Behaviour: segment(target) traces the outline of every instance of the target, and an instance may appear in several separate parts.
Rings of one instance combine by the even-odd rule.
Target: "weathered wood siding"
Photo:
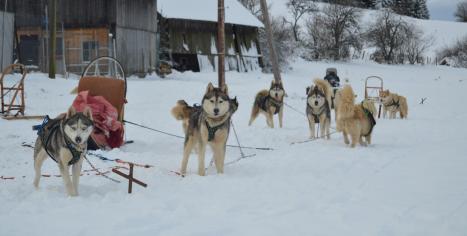
[[[183,70],[187,67],[194,71],[207,71],[216,70],[218,50],[217,47],[217,24],[214,22],[198,21],[179,19],[168,19],[168,23],[170,47],[173,57],[173,61],[176,69]],[[258,33],[257,28],[245,26],[226,24],[225,29],[226,34],[225,38],[226,70],[250,71],[259,69],[259,57],[261,57],[258,46]],[[192,55],[197,55],[197,64],[192,61]]]
[[[156,67],[156,31],[157,27],[156,22],[156,5],[154,0],[136,0],[130,1],[120,0],[116,0],[117,4],[117,10],[116,35],[117,57],[121,62],[127,71],[134,73],[145,73],[154,71]]]
[[[14,27],[14,15],[11,13],[0,11],[0,46],[1,44],[0,53],[1,58],[0,69],[1,71],[9,65],[12,64],[13,54],[13,49]]]

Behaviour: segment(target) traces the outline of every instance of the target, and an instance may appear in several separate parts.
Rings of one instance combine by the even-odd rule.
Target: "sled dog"
[[[339,91],[339,101],[337,104],[338,113],[337,124],[337,130],[343,132],[344,140],[345,144],[350,144],[348,136],[349,134],[351,138],[351,148],[355,147],[358,141],[362,146],[366,146],[367,144],[371,144],[371,137],[373,129],[376,124],[373,114],[369,111],[372,109],[367,106],[372,105],[372,101],[368,100],[365,101],[360,104],[354,104],[355,97],[354,93],[350,85],[346,85],[343,89]],[[366,141],[362,140],[364,136]]]
[[[172,115],[178,120],[182,120],[185,134],[184,150],[180,173],[185,176],[190,152],[197,147],[198,155],[198,175],[205,176],[205,153],[207,144],[212,148],[217,173],[222,174],[224,171],[224,165],[226,146],[230,128],[230,122],[232,114],[238,109],[238,103],[236,99],[230,99],[228,95],[228,89],[226,85],[220,88],[215,88],[210,82],[207,89],[200,106],[190,106],[183,100],[178,101],[172,111]]]
[[[320,137],[324,137],[326,135],[326,139],[330,139],[331,108],[332,97],[332,89],[330,85],[327,81],[320,79],[314,79],[314,85],[306,88],[307,98],[306,114],[308,119],[310,132],[310,138],[315,138],[315,124],[320,124],[321,131]]]
[[[283,118],[283,110],[285,91],[283,86],[282,81],[278,82],[278,83],[273,80],[269,90],[263,90],[259,91],[256,95],[251,114],[249,124],[250,126],[261,112],[263,114],[267,117],[266,118],[267,125],[272,128],[274,127],[273,115],[278,114],[279,120],[279,125],[282,129],[283,122],[282,124]]]
[[[387,113],[389,112],[389,119],[396,119],[396,115],[399,111],[401,119],[407,118],[408,114],[408,107],[406,98],[403,96],[397,95],[399,94],[392,93],[388,90],[385,90],[380,92],[380,96],[383,106],[383,118],[386,118]]]
[[[40,128],[38,138],[36,139],[34,153],[34,163],[35,173],[34,186],[38,188],[41,175],[41,167],[44,161],[48,157],[52,158],[57,163],[66,188],[68,196],[78,196],[78,191],[79,179],[83,162],[87,149],[88,140],[94,128],[92,113],[88,107],[82,112],[78,112],[71,106],[67,113],[49,121]],[[70,165],[72,169],[72,181],[70,178],[69,171]]]

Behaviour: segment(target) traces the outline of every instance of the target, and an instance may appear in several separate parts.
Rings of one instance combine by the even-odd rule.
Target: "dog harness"
[[[230,121],[230,119],[229,119],[217,126],[211,127],[207,121],[206,119],[205,123],[208,131],[208,141],[210,141],[214,140],[215,134],[217,131],[218,130],[224,126],[224,125]]]
[[[389,107],[394,106],[397,108],[401,107],[400,106],[400,102],[398,101],[396,102],[393,98],[392,101],[389,105],[385,105]]]
[[[52,119],[48,116],[46,116],[43,121],[41,125],[33,126],[33,130],[37,130],[37,133],[43,145],[44,149],[48,155],[51,159],[58,163],[57,159],[51,154],[47,147],[49,144],[51,137],[56,133],[58,129],[62,127],[62,119]],[[68,163],[68,165],[72,165],[78,162],[83,152],[78,150],[74,146],[68,139],[68,138],[64,136],[64,140],[67,147],[72,155],[72,159]]]
[[[274,114],[278,114],[283,104],[283,102],[282,101],[278,101],[274,99],[269,95],[268,96],[260,98],[258,102],[260,108],[264,111],[269,112],[268,109],[268,101],[273,108],[274,106],[275,110]]]
[[[367,136],[371,134],[373,129],[376,124],[376,122],[374,118],[373,113],[361,105],[364,112],[364,113],[369,120],[370,122],[370,129],[368,133],[362,136]]]

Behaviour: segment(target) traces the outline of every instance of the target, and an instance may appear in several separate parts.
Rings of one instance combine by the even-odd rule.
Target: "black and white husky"
[[[278,113],[279,123],[279,127],[282,128],[283,116],[283,111],[285,91],[283,86],[282,81],[277,82],[273,79],[269,90],[262,90],[257,93],[255,97],[255,101],[254,101],[250,118],[249,125],[251,125],[260,113],[265,115],[267,124],[270,128],[274,128],[273,116]]]
[[[51,157],[57,163],[67,191],[68,196],[78,196],[78,191],[79,179],[83,160],[86,153],[88,140],[93,130],[94,125],[91,111],[88,107],[82,112],[77,112],[72,106],[66,114],[58,117],[49,121],[40,129],[38,138],[36,140],[34,154],[34,163],[35,173],[34,186],[38,188],[41,175],[41,167],[44,161],[47,157]],[[70,165],[72,168],[72,181],[70,178],[69,171]]]

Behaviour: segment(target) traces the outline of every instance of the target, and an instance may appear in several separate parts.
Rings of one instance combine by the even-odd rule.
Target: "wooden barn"
[[[218,50],[216,41],[217,37],[217,0],[158,0],[158,18],[160,34],[160,48],[159,52],[162,64],[165,61],[171,64],[174,69],[181,71],[191,70],[195,72],[204,71],[216,71]],[[225,0],[226,59],[226,70],[246,72],[260,69],[261,61],[261,56],[258,39],[258,29],[264,25],[242,5],[236,0]]]
[[[57,45],[56,59],[58,73],[64,73],[68,72],[80,74],[86,64],[98,56],[115,56],[123,65],[128,74],[142,74],[155,71],[156,65],[156,39],[157,25],[156,0],[59,0],[57,8]],[[7,2],[9,9],[15,13],[15,21],[16,39],[18,50],[17,57],[22,63],[32,66],[36,66],[42,71],[47,71],[48,65],[49,30],[51,29],[50,20],[50,4],[53,0],[11,0]],[[0,0],[2,6],[8,0]]]

